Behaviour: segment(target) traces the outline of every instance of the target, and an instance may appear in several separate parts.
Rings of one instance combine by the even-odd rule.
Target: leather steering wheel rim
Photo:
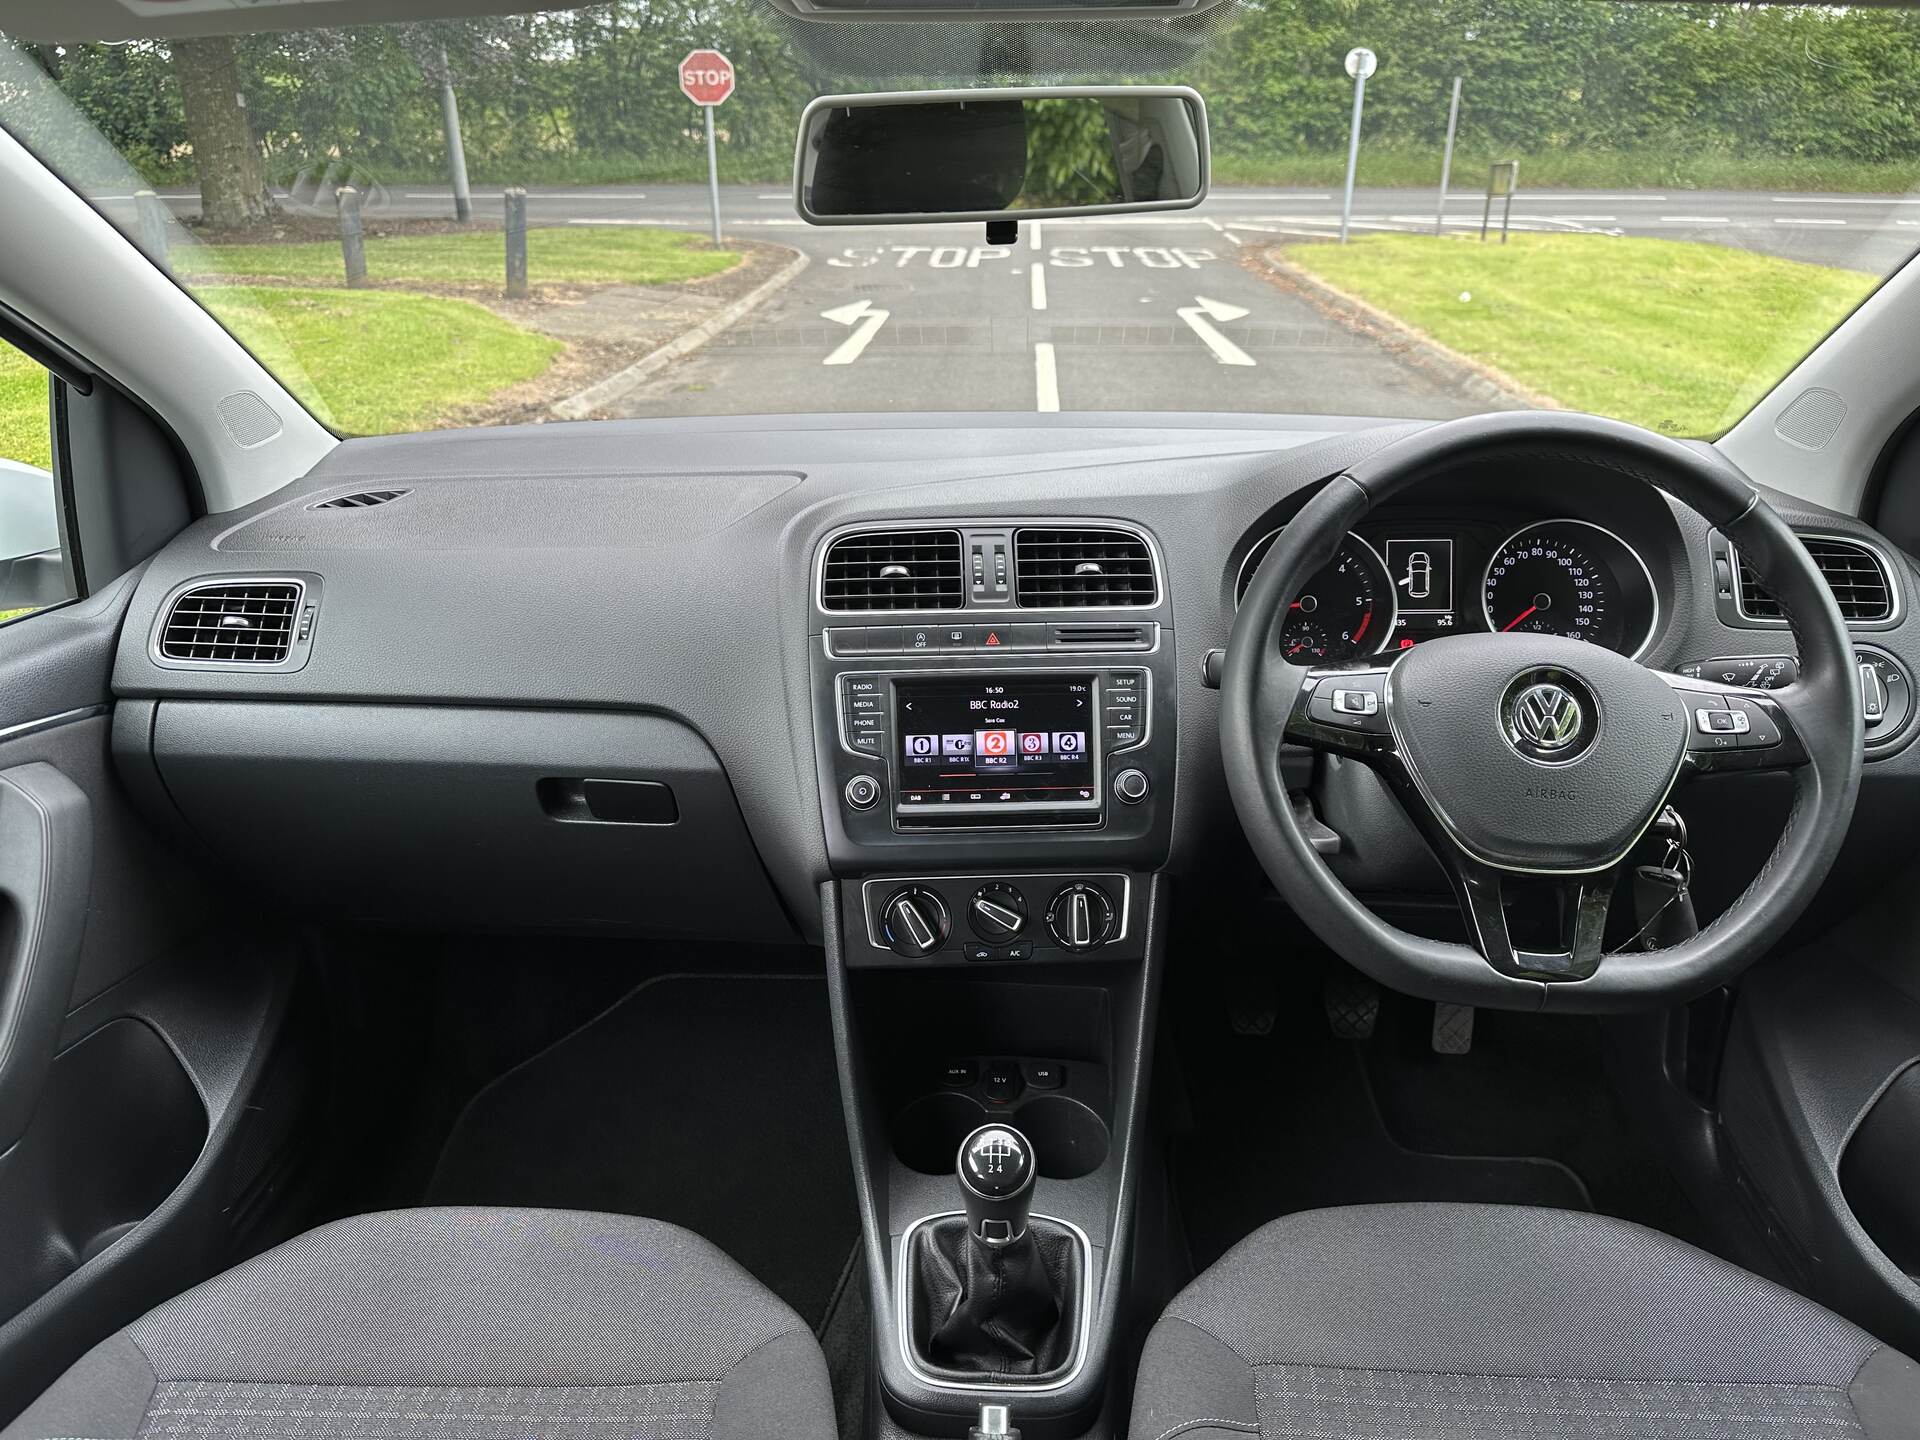
[[[1819,570],[1796,536],[1730,461],[1712,448],[1690,446],[1624,423],[1580,414],[1520,412],[1442,422],[1385,446],[1328,481],[1274,540],[1245,593],[1230,635],[1222,676],[1221,746],[1230,792],[1248,841],[1284,900],[1335,952],[1384,985],[1428,999],[1501,1008],[1602,1014],[1680,1004],[1734,978],[1779,939],[1816,894],[1840,849],[1857,799],[1863,755],[1863,725],[1850,636]],[[1369,911],[1331,871],[1297,821],[1278,763],[1284,736],[1272,719],[1295,704],[1302,675],[1279,652],[1280,616],[1316,570],[1331,560],[1343,538],[1374,506],[1435,474],[1469,464],[1513,460],[1597,467],[1664,492],[1726,534],[1777,597],[1799,650],[1799,679],[1765,696],[1796,732],[1806,760],[1793,768],[1793,802],[1778,841],[1753,883],[1730,907],[1690,939],[1664,950],[1613,954],[1586,978],[1539,979],[1503,972],[1472,946],[1427,939],[1390,925]]]

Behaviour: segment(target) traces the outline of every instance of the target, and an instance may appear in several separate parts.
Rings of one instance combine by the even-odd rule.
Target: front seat
[[[789,1308],[713,1245],[676,1226],[638,1218],[564,1211],[439,1208],[361,1215],[308,1232],[168,1301],[92,1349],[6,1430],[0,1440],[289,1440],[834,1440],[835,1426],[824,1358],[810,1330]]]
[[[1657,1232],[1591,1214],[1496,1206],[1411,1203],[1306,1212],[1272,1222],[1243,1241],[1175,1298],[1149,1337],[1138,1374],[1130,1440],[1314,1437],[1318,1440],[1572,1440],[1576,1437],[1643,1440],[1907,1440],[1920,1435],[1920,1368],[1834,1314],[1778,1286]]]

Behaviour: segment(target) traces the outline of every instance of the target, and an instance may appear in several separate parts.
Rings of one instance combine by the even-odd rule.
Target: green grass
[[[1653,151],[1559,150],[1531,154],[1463,148],[1455,154],[1450,190],[1483,191],[1491,162],[1518,159],[1522,192],[1556,188],[1754,190],[1901,194],[1920,185],[1920,162],[1878,163],[1788,156],[1736,157],[1705,148],[1678,147]],[[1222,186],[1257,185],[1338,186],[1345,175],[1345,152],[1278,154],[1234,150],[1229,144],[1212,155],[1212,183]],[[1432,188],[1437,191],[1443,155],[1438,147],[1379,145],[1362,148],[1357,176],[1358,186]]]
[[[1310,244],[1287,247],[1288,257],[1316,275],[1570,408],[1617,417],[1672,435],[1716,435],[1741,415],[1876,286],[1876,277],[1701,243],[1603,236],[1527,234],[1504,246],[1459,236],[1366,235],[1348,245]]]
[[[0,343],[0,458],[48,469],[51,464],[47,371],[4,343]]]
[[[688,233],[647,227],[575,227],[530,229],[528,237],[529,279],[534,283],[620,283],[646,285],[685,281],[725,271],[738,262],[737,252],[709,249],[702,238]],[[500,231],[370,238],[366,243],[368,277],[381,281],[500,284],[504,279],[504,236]],[[313,243],[205,245],[175,252],[174,266],[184,274],[287,278],[308,281],[342,281],[342,251],[335,241]]]
[[[505,388],[542,374],[563,347],[558,341],[524,330],[469,301],[378,291],[212,286],[196,290],[196,297],[325,422],[347,433],[372,434],[413,431],[446,424]]]

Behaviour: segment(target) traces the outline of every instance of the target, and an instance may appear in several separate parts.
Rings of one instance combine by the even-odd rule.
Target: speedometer
[[[1624,654],[1638,653],[1650,637],[1656,604],[1650,577],[1637,554],[1610,532],[1584,521],[1561,519],[1542,522],[1516,533],[1497,549],[1489,563],[1483,583],[1483,609],[1489,628],[1497,632],[1550,634],[1597,644]]]

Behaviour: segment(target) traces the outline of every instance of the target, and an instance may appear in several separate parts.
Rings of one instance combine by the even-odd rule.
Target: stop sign
[[[731,62],[719,52],[711,49],[699,49],[691,52],[680,62],[679,73],[680,87],[689,100],[701,105],[716,105],[725,101],[735,89],[735,74]]]

